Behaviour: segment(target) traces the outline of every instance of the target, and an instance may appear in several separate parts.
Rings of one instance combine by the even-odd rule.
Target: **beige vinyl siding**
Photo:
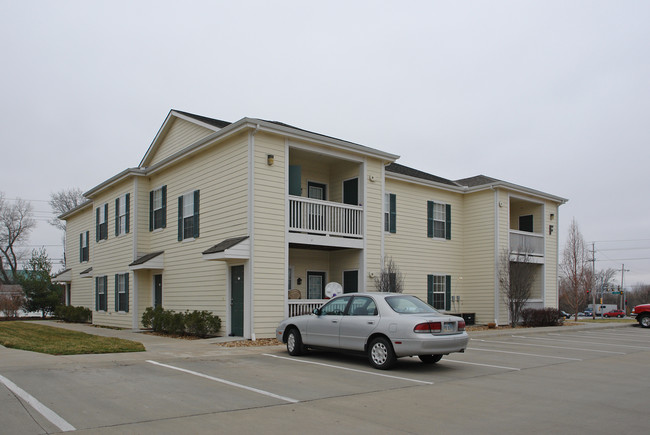
[[[330,255],[330,271],[329,282],[336,282],[343,285],[343,272],[351,270],[359,270],[361,250],[348,249],[346,250],[334,251],[334,253]],[[360,292],[364,290],[363,288],[359,288]]]
[[[495,194],[491,189],[467,194],[464,197],[464,214],[461,223],[464,231],[462,270],[462,289],[460,307],[463,312],[471,312],[476,313],[476,323],[494,322],[495,275],[495,224],[494,220],[495,210]]]
[[[311,271],[326,272],[326,282],[332,279],[330,271],[330,252],[323,250],[295,249],[289,249],[289,265],[294,268],[294,288],[300,290],[302,298],[307,298],[307,272]],[[296,278],[302,278],[301,284],[297,284]]]
[[[288,190],[285,184],[285,142],[283,138],[258,132],[254,137],[254,186],[253,198],[254,204],[253,285],[253,325],[256,338],[274,337],[276,325],[284,318],[284,306],[286,298],[285,225],[285,200]],[[274,154],[274,166],[267,165],[267,154]]]
[[[452,275],[451,296],[462,294],[463,283],[461,279],[464,229],[461,224],[464,214],[462,205],[463,199],[461,194],[431,187],[392,179],[386,179],[386,191],[396,195],[396,212],[397,230],[395,234],[385,233],[385,254],[393,259],[403,275],[405,292],[427,301],[427,274]],[[427,200],[451,205],[451,240],[432,238],[427,237]],[[381,229],[381,218],[372,224]],[[381,210],[381,206],[375,206],[377,210]],[[370,270],[376,274],[379,270]]]
[[[129,270],[128,266],[133,260],[133,215],[131,210],[131,228],[129,233],[115,236],[115,199],[122,196],[126,193],[130,194],[131,207],[133,211],[133,180],[129,179],[119,183],[104,191],[93,198],[93,229],[91,233],[91,244],[94,248],[92,261],[93,265],[93,278],[89,279],[93,288],[92,297],[92,309],[95,309],[95,276],[107,276],[107,311],[93,311],[93,323],[116,327],[132,328],[133,288],[133,275]],[[124,274],[129,272],[129,312],[115,312],[115,274]],[[108,229],[108,239],[97,242],[95,235],[95,215],[97,207],[102,207],[108,203],[108,213],[107,217]]]
[[[545,224],[543,230],[545,234],[545,278],[544,301],[546,307],[558,307],[558,239],[559,235],[558,226],[559,218],[558,213],[559,211],[556,203],[546,202],[545,209]],[[549,225],[553,225],[553,234],[549,234]],[[554,215],[552,220],[550,214]]]
[[[195,142],[215,132],[209,129],[184,120],[179,118],[173,118],[172,123],[163,138],[161,137],[149,164],[151,166],[180,151]]]
[[[142,236],[138,250],[141,254],[154,251],[164,251],[163,290],[163,308],[177,311],[192,310],[208,310],[221,317],[223,328],[226,327],[227,311],[227,263],[220,261],[205,261],[202,257],[202,252],[228,238],[247,235],[248,186],[247,179],[247,135],[242,134],[213,146],[196,155],[158,173],[151,177],[146,196],[146,215],[142,217],[147,221],[146,231]],[[178,197],[196,190],[200,190],[199,211],[199,238],[178,241]],[[167,185],[167,228],[150,231],[148,226],[149,212],[149,190]],[[153,277],[146,291],[152,295]],[[148,305],[152,306],[153,300],[151,295]]]
[[[94,297],[93,288],[94,279],[82,278],[79,273],[93,266],[94,256],[94,210],[90,205],[75,214],[66,221],[66,238],[65,245],[66,267],[71,269],[70,298],[70,304],[74,306],[83,306],[94,310]],[[89,232],[89,262],[79,262],[80,254],[79,249],[80,245],[79,236],[87,231]]]
[[[383,229],[383,200],[382,181],[383,162],[376,159],[367,159],[366,164],[366,172],[364,175],[365,180],[360,178],[359,189],[362,193],[365,183],[365,198],[361,198],[364,205],[365,221],[364,233],[365,237],[365,247],[366,271],[360,271],[362,284],[360,284],[360,290],[374,291],[374,280],[368,276],[370,272],[377,274],[382,268],[381,244]],[[368,181],[371,179],[375,181]]]

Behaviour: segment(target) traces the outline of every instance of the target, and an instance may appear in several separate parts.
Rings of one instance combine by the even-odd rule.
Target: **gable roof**
[[[457,187],[459,186],[456,182],[415,169],[414,169],[394,162],[385,167],[386,171],[407,176],[435,182],[452,186]]]
[[[456,180],[456,184],[457,183],[464,186],[473,187],[490,184],[497,182],[502,182],[500,180],[483,175],[477,175],[477,176],[465,178],[464,179]]]

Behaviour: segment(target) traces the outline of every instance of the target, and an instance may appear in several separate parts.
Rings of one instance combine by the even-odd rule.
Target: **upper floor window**
[[[89,260],[89,231],[85,231],[87,232],[82,232],[80,235],[80,262],[88,262]]]
[[[431,201],[427,201],[427,236],[431,238],[441,238],[449,240],[451,239],[451,205],[438,203]]]
[[[166,227],[166,209],[167,201],[166,197],[167,191],[167,186],[165,185],[157,189],[150,191],[150,213],[149,219],[150,223],[149,227],[150,231],[157,229]]]
[[[108,224],[107,220],[108,212],[108,204],[104,204],[96,209],[96,241],[108,239]]]
[[[387,193],[385,194],[384,209],[384,232],[396,233],[396,194]]]
[[[124,234],[129,233],[129,229],[130,201],[130,194],[126,192],[126,194],[115,199],[115,235],[118,236]]]
[[[197,238],[199,235],[199,189],[184,195],[178,198],[178,240],[180,241],[186,239]]]

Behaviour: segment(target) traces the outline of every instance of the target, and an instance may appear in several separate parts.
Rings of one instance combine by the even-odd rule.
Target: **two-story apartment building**
[[[498,259],[502,250],[515,251],[523,246],[539,266],[532,304],[557,307],[558,208],[566,199],[483,176],[451,181],[396,164],[397,155],[275,122],[246,118],[230,123],[172,109],[138,166],[124,171],[84,193],[88,201],[60,217],[67,221],[66,242],[67,271],[57,278],[67,284],[66,302],[93,308],[93,323],[138,329],[145,308],[159,305],[171,310],[209,310],[223,318],[223,333],[250,338],[273,336],[276,324],[286,316],[310,310],[324,301],[328,282],[340,283],[342,291],[372,291],[385,258],[391,257],[402,273],[406,290],[443,310],[476,313],[477,322],[507,322],[507,313],[497,282]]]

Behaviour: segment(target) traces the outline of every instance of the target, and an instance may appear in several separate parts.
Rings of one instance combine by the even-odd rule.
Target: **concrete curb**
[[[635,323],[615,323],[593,324],[593,323],[577,325],[567,325],[548,327],[520,328],[495,330],[473,331],[468,331],[469,338],[477,338],[494,337],[516,335],[521,335],[544,334],[552,332],[568,332],[616,328],[631,327],[635,327],[639,324]]]

